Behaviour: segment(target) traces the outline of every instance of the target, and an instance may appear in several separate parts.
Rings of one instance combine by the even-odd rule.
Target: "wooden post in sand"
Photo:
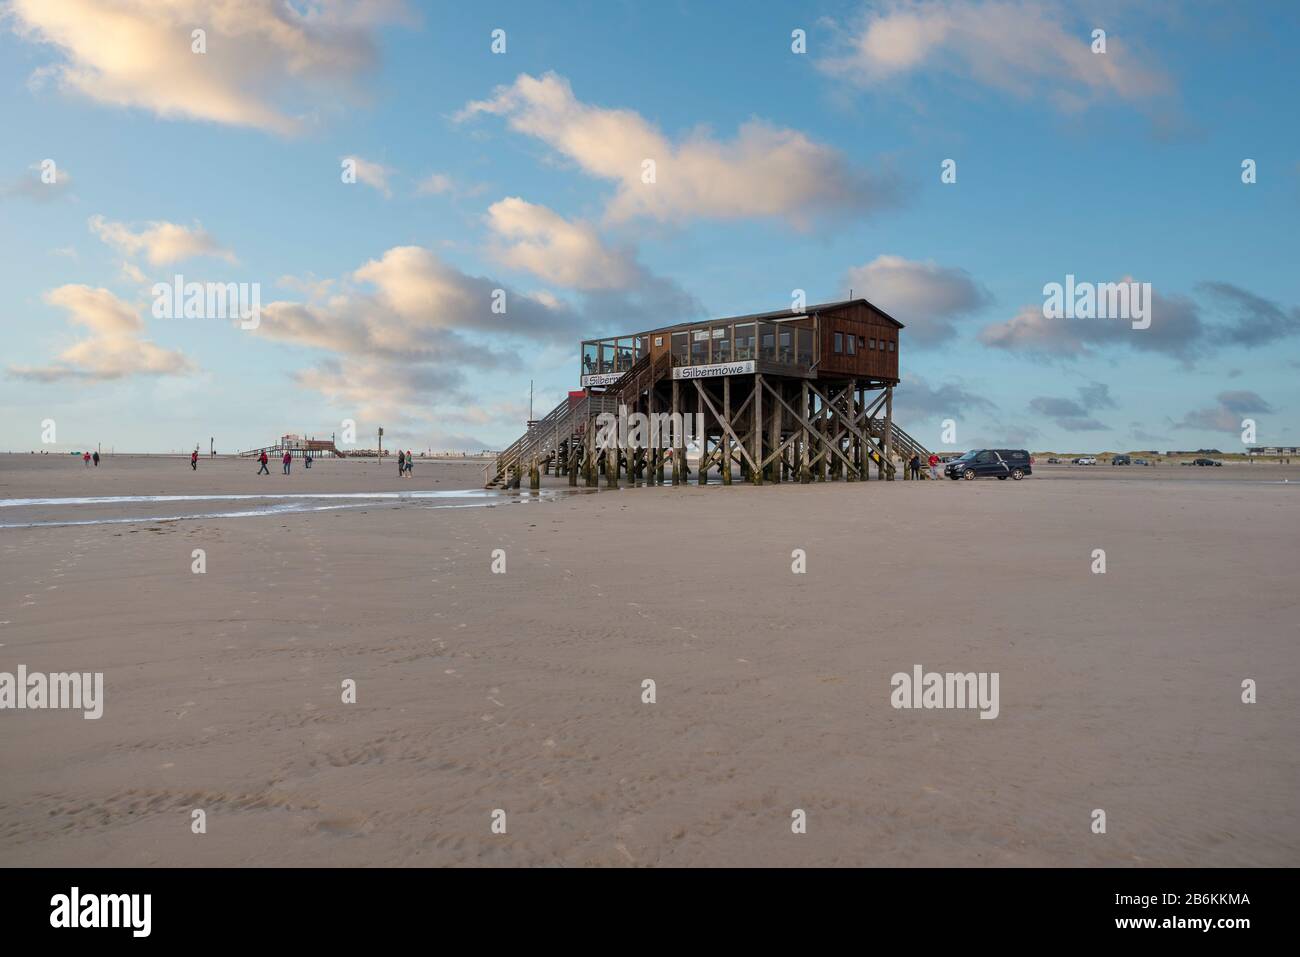
[[[673,435],[672,476],[672,485],[677,486],[681,484],[683,475],[681,457],[678,447],[679,433]],[[675,378],[672,383],[672,403],[670,421],[675,429],[682,419],[679,381]]]
[[[662,468],[660,462],[661,453],[660,449],[661,441],[655,426],[656,402],[656,391],[653,381],[649,387],[647,398],[647,413],[650,426],[647,431],[648,453],[646,467],[646,485],[662,484]]]
[[[772,448],[771,455],[776,456],[772,461],[772,485],[779,485],[781,480],[781,429],[781,402],[773,402],[772,407],[772,435],[771,442]],[[776,380],[777,387],[781,387],[781,380]]]
[[[888,481],[894,481],[894,471],[891,452],[892,452],[892,385],[887,385],[885,390],[886,394],[885,403],[884,446],[884,461],[888,468],[884,478]]]
[[[729,429],[733,427],[731,421],[731,376],[723,378],[723,417],[725,422],[720,429],[720,436],[722,456],[721,463],[721,479],[723,485],[728,486],[732,485],[732,453]]]
[[[807,381],[803,380],[801,384],[801,396],[800,413],[805,423],[801,428],[799,467],[800,471],[799,478],[800,484],[809,484],[811,480],[811,474],[809,464],[809,449],[810,433],[806,424],[811,417],[809,402],[810,395]]]
[[[697,420],[701,425],[700,434],[696,437],[700,450],[697,484],[703,486],[708,485],[708,472],[710,465],[710,455],[708,439],[708,429],[705,417],[705,408],[702,400],[697,394],[696,405],[701,414]]]
[[[598,484],[597,457],[594,446],[594,431],[591,421],[587,421],[584,436],[584,470],[586,474],[586,487],[591,488],[596,488]]]

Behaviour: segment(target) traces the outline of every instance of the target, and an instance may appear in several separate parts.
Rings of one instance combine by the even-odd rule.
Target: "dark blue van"
[[[1017,481],[1028,475],[1032,474],[1031,459],[1027,450],[997,449],[976,449],[968,452],[945,466],[944,474],[954,480],[972,480],[979,477],[995,477],[1002,480],[1009,478]]]

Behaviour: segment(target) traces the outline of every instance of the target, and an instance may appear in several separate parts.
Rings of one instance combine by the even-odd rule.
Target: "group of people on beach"
[[[100,460],[100,455],[97,450],[92,453],[88,451],[83,452],[83,464],[85,467],[89,467],[93,464],[94,467],[98,467]]]
[[[398,458],[399,470],[399,478],[403,477],[408,478],[413,477],[413,452],[409,450],[404,452],[399,450]]]
[[[270,463],[270,456],[265,454],[267,450],[263,449],[257,459],[257,475],[270,475],[270,469],[265,467]],[[284,454],[279,457],[279,463],[283,469],[283,475],[289,475],[290,469],[294,463],[294,454],[286,449]],[[303,468],[312,468],[312,452],[303,452]]]
[[[913,455],[908,464],[909,478],[916,480],[922,478],[922,462],[918,453]],[[938,467],[941,461],[936,453],[931,453],[928,459],[929,478],[936,481],[939,477]]]

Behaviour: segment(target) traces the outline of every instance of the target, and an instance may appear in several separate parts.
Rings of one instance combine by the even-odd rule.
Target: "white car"
[[[1084,465],[1097,465],[1097,458],[1090,456],[1085,456],[1083,457],[1078,457],[1073,460],[1073,464]]]

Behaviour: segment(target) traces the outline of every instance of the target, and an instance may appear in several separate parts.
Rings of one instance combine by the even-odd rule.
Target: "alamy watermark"
[[[895,673],[891,679],[891,705],[896,709],[979,709],[981,719],[995,719],[1000,714],[999,693],[1000,673],[951,673],[923,672],[922,665],[916,664],[912,673]]]
[[[50,901],[51,911],[49,922],[52,928],[119,928],[130,929],[134,938],[150,937],[152,895],[147,893],[113,894],[82,893],[79,887],[73,886],[68,894],[55,894]]]
[[[171,283],[161,282],[153,284],[152,291],[153,298],[152,315],[158,319],[239,319],[241,329],[256,329],[260,323],[261,296],[260,283],[254,282],[205,283],[185,281],[183,275],[176,274]]]
[[[104,703],[103,690],[103,673],[54,673],[28,672],[26,665],[19,665],[16,673],[0,672],[0,709],[29,710],[57,709],[82,710],[84,719],[97,720],[102,716]]]
[[[1065,283],[1048,283],[1043,288],[1044,301],[1043,316],[1048,319],[1070,318],[1091,319],[1095,318],[1131,320],[1133,330],[1144,330],[1150,327],[1152,316],[1152,283],[1140,283],[1131,281],[1106,283],[1076,282],[1074,274],[1067,274]]]
[[[600,451],[615,449],[657,449],[680,448],[694,444],[696,439],[704,435],[704,413],[687,414],[675,413],[629,413],[625,405],[620,404],[618,414],[603,412],[597,416],[596,449]]]

